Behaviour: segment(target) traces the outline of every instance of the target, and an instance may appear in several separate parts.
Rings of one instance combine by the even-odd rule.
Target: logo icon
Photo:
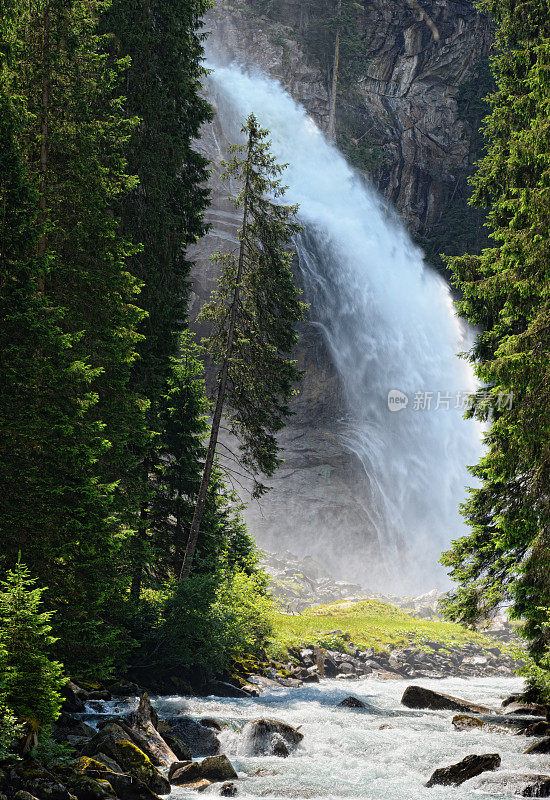
[[[401,391],[396,389],[393,389],[388,392],[387,402],[388,408],[391,412],[397,412],[402,410],[406,408],[408,404],[409,400],[408,396]]]

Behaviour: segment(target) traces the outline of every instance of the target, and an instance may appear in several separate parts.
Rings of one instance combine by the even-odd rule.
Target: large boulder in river
[[[550,706],[543,704],[512,702],[507,705],[504,713],[507,715],[537,716],[546,717],[550,711]]]
[[[357,698],[353,696],[348,696],[337,705],[340,707],[358,709],[364,709],[368,707],[364,702]]]
[[[524,752],[524,754],[546,754],[550,753],[550,737],[546,737],[528,747]]]
[[[131,735],[132,740],[144,751],[156,766],[168,766],[178,758],[157,730],[159,722],[158,716],[150,701],[147,693],[143,693],[137,709],[126,716],[122,720],[124,727]]]
[[[180,786],[187,786],[201,780],[205,780],[211,783],[216,782],[222,782],[237,779],[238,775],[230,761],[225,755],[207,757],[200,762],[196,761],[191,762],[173,770],[170,779],[173,784]]]
[[[115,743],[112,754],[115,762],[120,765],[122,771],[136,777],[155,793],[161,795],[170,793],[170,783],[164,776],[152,763],[148,756],[132,742],[126,741],[120,741]]]
[[[501,759],[498,754],[486,754],[482,755],[471,755],[466,757],[457,763],[447,767],[436,769],[426,784],[428,788],[436,785],[459,785],[470,779],[479,775],[483,772],[497,769],[500,765]]]
[[[241,744],[238,749],[251,756],[266,755],[274,755],[282,757],[288,756],[302,741],[303,735],[296,729],[286,723],[271,719],[258,719],[247,723],[241,731]]]
[[[112,788],[116,796],[122,800],[159,800],[158,795],[151,790],[147,785],[134,776],[110,768],[98,760],[82,756],[76,764],[76,771],[84,775],[97,781],[106,781]]]
[[[512,726],[502,724],[470,715],[461,714],[453,717],[452,722],[453,726],[458,730],[469,730],[474,729],[483,730],[488,732],[508,734],[516,734],[517,730]],[[496,716],[497,721],[502,717]]]
[[[171,717],[167,719],[174,736],[187,748],[192,757],[198,757],[218,754],[220,747],[217,731],[210,726],[186,716],[180,716],[176,717]]]
[[[402,697],[401,703],[409,708],[418,709],[443,710],[450,710],[477,713],[486,713],[491,711],[487,707],[465,701],[459,698],[444,694],[416,685],[412,685],[407,687]]]

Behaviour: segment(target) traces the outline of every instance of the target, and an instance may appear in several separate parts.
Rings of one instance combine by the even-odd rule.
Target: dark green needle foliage
[[[503,602],[512,603],[512,612],[525,620],[524,631],[532,653],[539,661],[548,659],[550,590],[550,189],[550,12],[547,0],[528,0],[519,4],[510,0],[486,0],[480,7],[492,14],[498,26],[492,66],[497,88],[489,98],[492,111],[483,124],[488,150],[472,182],[474,189],[472,203],[487,210],[493,245],[479,256],[465,256],[449,260],[457,284],[463,292],[462,311],[469,320],[484,329],[470,355],[477,374],[493,397],[488,405],[482,390],[475,400],[471,414],[486,420],[490,407],[493,411],[486,437],[487,453],[472,471],[479,480],[479,487],[472,490],[463,510],[472,532],[455,543],[442,559],[459,586],[444,603],[448,616],[471,624]]]

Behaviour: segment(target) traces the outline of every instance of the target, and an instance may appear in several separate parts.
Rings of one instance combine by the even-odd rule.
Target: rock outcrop
[[[490,711],[489,708],[448,695],[430,690],[423,687],[411,685],[407,687],[401,700],[402,704],[411,709],[448,710],[478,713],[486,713]]]
[[[435,770],[426,784],[428,788],[438,785],[459,785],[479,775],[483,772],[496,770],[500,766],[501,760],[499,754],[486,754],[482,755],[469,755],[456,764]]]

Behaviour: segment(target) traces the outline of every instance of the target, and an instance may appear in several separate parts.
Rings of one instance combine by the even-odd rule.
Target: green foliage
[[[28,569],[19,561],[13,569],[8,571],[4,580],[0,582],[0,696],[2,703],[12,710],[18,720],[37,724],[41,727],[47,726],[57,718],[61,704],[61,689],[65,681],[61,665],[51,658],[52,647],[57,640],[51,635],[52,627],[50,623],[52,612],[40,611],[44,589],[35,587],[36,580],[31,578]]]
[[[545,659],[550,643],[548,616],[550,601],[548,571],[550,564],[550,509],[547,490],[550,483],[550,319],[549,286],[550,242],[548,235],[550,168],[550,82],[550,20],[546,1],[530,0],[522,4],[489,0],[481,5],[494,15],[498,28],[492,67],[497,87],[489,99],[492,110],[484,126],[488,149],[472,182],[474,190],[472,203],[488,210],[488,220],[494,245],[479,256],[467,255],[449,260],[457,285],[463,293],[462,314],[483,329],[469,357],[481,382],[488,388],[476,394],[470,415],[485,420],[489,416],[485,393],[490,392],[492,415],[486,437],[487,453],[472,471],[481,484],[471,491],[463,510],[472,532],[456,542],[442,560],[460,586],[445,602],[447,614],[470,624],[503,601],[512,603],[512,612],[525,620],[523,630],[535,659]],[[512,397],[511,404],[498,399]]]
[[[295,221],[297,207],[280,204],[285,189],[279,179],[285,167],[278,164],[269,150],[268,131],[260,129],[251,114],[242,130],[248,144],[232,146],[233,159],[225,163],[224,180],[235,179],[242,188],[233,200],[236,208],[243,209],[243,225],[239,233],[239,253],[218,253],[212,258],[221,271],[217,289],[201,311],[200,318],[212,322],[212,330],[205,343],[209,356],[220,370],[227,363],[227,385],[223,399],[225,413],[231,431],[239,441],[241,465],[253,475],[271,475],[280,464],[276,435],[283,427],[289,412],[288,402],[296,392],[294,385],[301,378],[295,362],[288,357],[297,341],[296,324],[303,316],[305,309],[291,271],[291,239],[301,228]],[[255,478],[255,496],[267,489]],[[228,344],[232,323],[236,334],[229,348]]]
[[[17,720],[11,709],[0,699],[0,762],[13,756],[16,748],[16,742],[22,731],[22,726]],[[4,657],[0,655],[0,664]]]

